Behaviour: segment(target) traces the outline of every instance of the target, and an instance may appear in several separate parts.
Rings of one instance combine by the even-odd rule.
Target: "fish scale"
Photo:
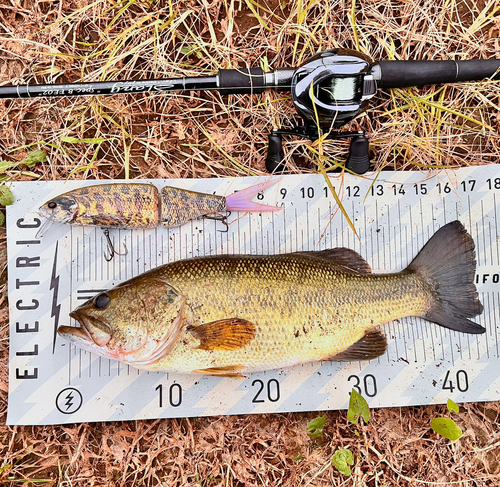
[[[196,350],[196,340],[185,330],[169,356],[151,366],[151,370],[171,370],[184,373],[199,369],[243,365],[245,371],[255,371],[332,358],[365,335],[366,331],[395,318],[424,312],[428,306],[430,292],[417,277],[409,273],[386,276],[343,274],[334,263],[310,262],[303,256],[290,257],[286,256],[255,257],[239,256],[235,258],[219,257],[205,260],[174,263],[159,271],[163,277],[184,295],[190,296],[190,305],[197,319],[204,323],[216,321],[231,316],[243,316],[258,327],[254,342],[239,350],[214,352]]]

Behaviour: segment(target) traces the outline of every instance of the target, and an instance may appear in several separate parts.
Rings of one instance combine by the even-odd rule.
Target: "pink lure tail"
[[[240,190],[226,197],[226,206],[228,211],[258,212],[271,211],[277,211],[283,209],[283,207],[271,206],[251,201],[252,198],[269,187],[277,183],[280,179],[274,179],[259,183],[251,186],[242,190]]]

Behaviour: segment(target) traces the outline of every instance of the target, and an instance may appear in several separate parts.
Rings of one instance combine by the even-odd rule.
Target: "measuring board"
[[[362,393],[372,407],[397,406],[443,403],[450,397],[456,402],[496,400],[500,398],[499,292],[500,288],[500,166],[491,165],[430,173],[420,172],[384,172],[363,177],[332,175],[330,179],[356,228],[358,237],[349,227],[322,175],[286,175],[259,197],[263,203],[284,206],[280,212],[230,215],[227,234],[220,222],[200,219],[174,229],[130,230],[109,230],[115,247],[127,255],[117,255],[108,263],[104,258],[107,243],[101,229],[53,225],[45,236],[35,238],[41,222],[36,209],[43,203],[64,192],[102,181],[22,182],[11,184],[16,201],[7,211],[10,330],[10,371],[8,424],[45,424],[273,412],[306,411],[347,408],[352,387]],[[477,264],[476,283],[485,312],[474,319],[488,330],[483,336],[458,333],[420,319],[411,317],[383,325],[389,341],[387,353],[372,361],[342,363],[322,362],[257,373],[242,379],[138,371],[133,367],[80,350],[57,335],[57,325],[73,325],[69,312],[99,292],[162,264],[190,257],[224,254],[273,254],[341,247],[355,249],[370,263],[374,273],[403,270],[437,229],[456,218],[461,220],[476,242]],[[148,180],[160,188],[169,185],[207,193],[226,195],[268,178],[245,178],[189,180]]]

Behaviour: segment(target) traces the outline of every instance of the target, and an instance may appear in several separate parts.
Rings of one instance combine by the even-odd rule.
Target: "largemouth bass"
[[[368,263],[355,251],[344,248],[314,252],[300,252],[271,256],[234,255],[187,259],[156,268],[98,295],[70,313],[80,327],[61,326],[58,333],[84,349],[148,370],[236,377],[253,372],[324,360],[369,360],[382,355],[387,347],[386,338],[377,327],[389,321],[407,316],[418,316],[456,331],[475,334],[485,333],[485,329],[469,319],[482,313],[483,307],[479,300],[474,282],[476,263],[473,239],[458,220],[439,229],[405,270],[392,274],[372,274]]]
[[[73,225],[94,226],[106,228],[122,228],[126,229],[153,228],[158,226],[175,227],[200,218],[210,218],[224,220],[228,212],[233,211],[257,212],[282,210],[282,207],[271,206],[252,201],[253,197],[278,182],[276,178],[249,187],[228,196],[201,193],[173,187],[165,187],[159,190],[154,185],[145,183],[112,183],[88,186],[64,193],[43,204],[39,209],[40,215],[46,218],[49,223],[55,222]],[[46,229],[45,225],[39,232],[43,233]]]

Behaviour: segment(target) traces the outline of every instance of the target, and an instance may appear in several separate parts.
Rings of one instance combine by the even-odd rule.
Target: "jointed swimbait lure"
[[[168,186],[160,189],[150,183],[113,183],[88,186],[64,193],[50,200],[40,207],[39,214],[47,219],[47,224],[54,222],[85,226],[98,226],[104,228],[140,229],[153,228],[160,225],[167,227],[175,227],[196,219],[207,218],[221,221],[227,226],[227,214],[232,211],[257,212],[281,210],[282,207],[271,206],[251,201],[254,196],[278,182],[277,178],[254,185],[225,197],[220,195],[206,194]],[[47,229],[45,223],[38,232],[39,237]],[[106,234],[111,253],[114,253],[108,234]]]

